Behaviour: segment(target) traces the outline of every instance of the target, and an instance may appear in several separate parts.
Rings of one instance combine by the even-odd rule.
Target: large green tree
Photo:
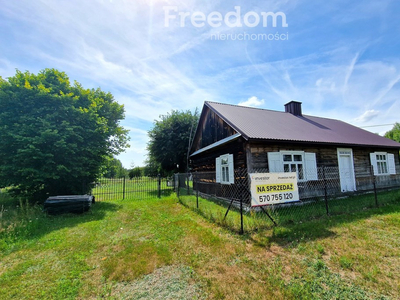
[[[182,111],[172,110],[169,114],[160,116],[160,120],[155,120],[153,129],[148,132],[150,139],[148,145],[149,157],[149,161],[153,162],[158,162],[161,166],[162,170],[166,172],[187,172],[187,156],[189,143],[197,124],[198,118],[197,110],[193,113],[189,111]]]
[[[391,139],[400,143],[400,123],[395,123],[394,127],[389,131],[385,133],[385,137]]]
[[[26,72],[17,71],[15,75],[7,80],[0,78],[0,187],[11,187],[15,193],[25,195],[35,199],[42,199],[48,195],[67,194],[79,194],[89,192],[89,184],[95,180],[107,158],[119,153],[127,146],[127,132],[119,123],[124,117],[124,108],[116,102],[111,94],[98,89],[85,89],[78,83],[71,84],[67,75],[54,69],[45,69],[36,75]]]

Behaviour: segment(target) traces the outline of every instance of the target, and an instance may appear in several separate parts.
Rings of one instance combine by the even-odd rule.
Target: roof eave
[[[198,150],[191,154],[190,157],[192,157],[202,153],[216,148],[220,146],[224,145],[237,139],[242,136],[241,135],[240,133],[237,133],[233,135],[221,140],[209,145]]]

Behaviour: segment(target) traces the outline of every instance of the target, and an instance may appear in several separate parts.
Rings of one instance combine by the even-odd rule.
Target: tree
[[[197,109],[193,115],[190,111],[182,111],[172,110],[172,112],[165,115],[160,116],[160,120],[155,120],[153,129],[148,132],[150,140],[147,148],[149,152],[150,161],[154,162],[154,161],[158,162],[163,170],[170,173],[176,171],[183,172],[187,172],[187,157],[190,139],[198,120],[198,116]]]
[[[48,195],[71,194],[79,194],[89,192],[89,184],[95,180],[107,158],[119,153],[127,146],[127,132],[119,123],[124,117],[124,108],[116,102],[111,94],[98,89],[85,89],[77,82],[71,85],[68,76],[63,72],[52,69],[45,69],[36,75],[28,72],[24,73],[17,71],[15,76],[5,80],[0,77],[0,187],[11,187],[14,193],[41,200]]]
[[[129,171],[128,175],[130,179],[133,179],[135,177],[141,177],[142,175],[142,168],[140,167],[135,167]]]
[[[120,178],[126,176],[127,172],[127,171],[123,166],[121,161],[113,157],[107,159],[105,164],[104,165],[103,176],[106,178]]]
[[[164,175],[162,170],[161,167],[160,163],[157,162],[153,156],[152,158],[149,154],[148,157],[145,162],[145,166],[143,172],[145,176],[154,177],[156,177],[158,174],[163,175]]]
[[[385,137],[391,139],[400,143],[400,123],[395,123],[394,127],[389,131],[385,133]]]

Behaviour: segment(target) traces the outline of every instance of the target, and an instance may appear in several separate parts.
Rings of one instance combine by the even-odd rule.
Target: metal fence
[[[91,194],[95,196],[97,201],[106,201],[121,199],[144,199],[165,196],[170,195],[173,191],[174,184],[173,183],[173,177],[165,178],[159,176],[157,177],[135,177],[131,179],[126,177],[118,178],[102,178],[91,184],[92,189]]]
[[[314,176],[316,180],[298,181],[299,201],[282,204],[274,204],[258,207],[251,207],[250,179],[247,169],[238,169],[234,171],[235,183],[230,185],[217,183],[215,172],[201,172],[189,174],[175,174],[175,180],[177,195],[182,203],[221,225],[226,226],[242,233],[246,230],[255,230],[273,225],[289,223],[296,223],[329,215],[352,213],[396,201],[400,198],[400,175],[390,175],[376,176],[372,174],[355,177],[354,183],[355,191],[343,192],[343,177],[341,181],[338,167],[321,167],[315,170]],[[269,173],[266,169],[252,170],[252,173]],[[379,193],[383,190],[395,190],[391,193]]]

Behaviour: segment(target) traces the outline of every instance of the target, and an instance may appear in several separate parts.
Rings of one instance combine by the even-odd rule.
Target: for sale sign
[[[251,173],[249,174],[251,182],[251,207],[262,206],[272,204],[278,204],[299,201],[298,187],[297,182],[297,175],[296,171],[291,173]]]

